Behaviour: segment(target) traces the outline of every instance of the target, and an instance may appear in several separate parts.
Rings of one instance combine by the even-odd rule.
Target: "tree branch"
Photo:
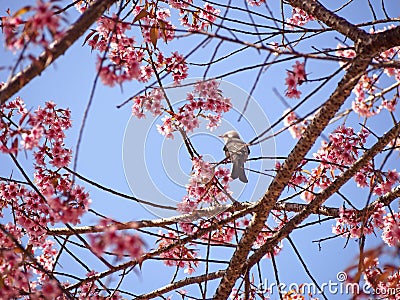
[[[328,26],[354,41],[356,44],[359,42],[365,43],[371,40],[371,38],[369,34],[355,25],[351,23],[345,19],[337,15],[333,12],[327,9],[321,4],[317,1],[291,0],[289,0],[290,5],[297,7],[305,11],[306,13],[323,22]]]
[[[162,227],[182,222],[192,222],[203,218],[212,216],[219,212],[231,212],[236,210],[236,205],[223,205],[221,206],[200,209],[190,214],[186,214],[172,217],[152,220],[147,220],[133,221],[121,223],[117,223],[106,226],[88,226],[74,227],[73,231],[65,227],[61,228],[52,228],[48,230],[48,234],[54,236],[58,236],[62,235],[69,236],[76,234],[85,234],[102,232],[111,225],[118,230],[137,229],[141,228]],[[273,209],[278,210],[282,210],[288,212],[300,212],[308,204],[298,203],[277,203]],[[339,217],[339,208],[321,206],[315,214],[333,217]],[[251,214],[252,204],[250,203],[242,203],[243,211]]]
[[[23,87],[28,84],[31,80],[37,76],[51,64],[60,56],[64,54],[78,38],[82,36],[86,31],[104,12],[110,6],[118,0],[98,0],[88,8],[72,26],[66,31],[64,35],[59,41],[55,41],[34,61],[27,67],[16,75],[0,89],[0,104],[3,104]]]
[[[134,298],[137,299],[151,299],[171,291],[176,290],[185,286],[190,285],[195,283],[199,283],[210,280],[214,280],[219,278],[223,276],[225,272],[224,270],[221,270],[214,272],[194,277],[185,278],[185,279],[172,283],[153,291],[149,293],[140,295]]]

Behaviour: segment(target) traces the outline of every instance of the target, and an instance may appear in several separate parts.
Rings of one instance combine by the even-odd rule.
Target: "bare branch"
[[[176,290],[185,286],[210,280],[214,280],[219,278],[223,276],[225,272],[224,270],[219,270],[221,271],[218,271],[199,276],[186,278],[182,280],[167,285],[163,287],[146,294],[139,295],[134,299],[151,299],[166,293],[172,291]]]

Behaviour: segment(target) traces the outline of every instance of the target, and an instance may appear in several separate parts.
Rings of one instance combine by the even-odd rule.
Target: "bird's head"
[[[228,131],[223,134],[218,137],[220,137],[224,139],[226,141],[233,138],[237,138],[240,139],[240,137],[238,133],[236,131],[232,130],[230,131]]]

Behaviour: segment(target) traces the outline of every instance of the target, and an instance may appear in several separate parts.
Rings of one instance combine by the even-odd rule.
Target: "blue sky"
[[[157,132],[151,114],[144,121],[131,118],[131,103],[119,109],[115,107],[144,87],[136,83],[130,83],[123,86],[123,91],[118,87],[111,88],[98,84],[86,126],[79,156],[77,171],[92,180],[121,192],[157,202],[179,201],[184,194],[184,186],[190,170],[190,162],[177,133],[174,140],[165,140]],[[237,122],[238,112],[257,75],[258,69],[240,73],[224,78],[224,92],[231,98],[237,109],[226,116],[222,127],[210,134],[203,126],[193,133],[193,140],[197,150],[210,159],[219,160],[223,158],[222,141],[215,136],[232,127],[238,129],[244,140],[249,141],[258,133],[281,117],[285,106],[272,91],[275,87],[283,96],[286,71],[295,61],[270,66],[262,75],[253,95],[250,108],[241,122]],[[25,101],[28,108],[34,108],[51,99],[61,107],[68,107],[72,110],[73,128],[67,132],[67,142],[74,150],[84,110],[87,104],[95,76],[95,53],[91,53],[89,47],[83,45],[83,37],[57,61],[18,93]],[[334,220],[302,230],[295,230],[291,236],[313,276],[321,283],[336,279],[336,274],[354,262],[358,249],[358,242],[351,239],[344,250],[346,239],[338,238],[322,242],[320,251],[317,243],[311,242],[330,235]],[[94,210],[120,221],[151,219],[156,217],[153,212],[132,201],[120,198],[88,186]],[[124,284],[126,289],[141,293],[169,283],[176,269],[165,267],[160,261],[145,261],[141,271],[132,273]],[[289,244],[285,240],[283,250],[276,258],[281,282],[311,282]],[[210,68],[209,77],[217,76],[244,66],[261,63],[267,54],[253,49]],[[256,201],[265,191],[270,179],[251,173],[249,185],[245,186],[236,181],[232,183],[232,188],[240,201]],[[278,139],[269,141],[251,148],[251,155],[286,156],[296,143],[286,131]],[[352,22],[361,22],[372,17],[365,0],[352,2],[342,13]],[[329,74],[339,67],[335,62],[307,61],[306,68],[309,78],[315,78]],[[336,85],[338,76],[300,108],[298,114],[306,114],[326,99]],[[300,46],[300,50],[309,51],[312,45],[321,48],[336,47],[338,41],[334,39],[335,34],[326,34]],[[186,54],[201,38],[191,37],[177,40],[163,47],[168,51],[179,50]],[[190,62],[208,62],[218,41],[211,41],[204,49],[200,49],[190,58]],[[20,176],[8,158],[2,155],[0,159],[0,176]],[[66,256],[60,263],[60,271],[81,274],[85,272]],[[32,1],[0,1],[0,16],[9,7],[12,11]],[[16,59],[12,53],[0,48],[0,66],[11,66]],[[351,198],[360,197],[359,206],[363,205],[367,191],[360,193],[351,186],[342,189]],[[383,133],[386,115],[367,123],[379,134]],[[263,278],[274,281],[270,260],[262,260]],[[393,17],[399,17],[400,7],[392,1],[387,1],[387,9]],[[258,161],[248,165],[253,169],[270,169],[274,161],[267,161],[262,165]],[[217,248],[212,251],[213,258],[228,259],[227,250]],[[19,159],[32,175],[31,157],[20,154]],[[202,77],[204,69],[192,66],[189,70],[190,78]],[[218,55],[231,52],[240,46],[224,43]],[[311,83],[300,87],[304,95],[311,91],[317,84]],[[95,224],[95,215],[89,214],[84,219],[84,224]],[[342,201],[333,197],[325,204],[340,206]],[[270,1],[271,8],[278,17],[279,3]],[[377,244],[379,240],[369,236],[366,248]],[[68,14],[69,21],[75,20],[79,15],[72,9]],[[351,117],[347,123],[359,128],[357,117]],[[0,71],[0,81],[7,81],[7,69]],[[230,12],[230,18],[246,18],[236,12]],[[148,238],[148,249],[155,247],[153,238]],[[88,258],[91,265],[102,267],[93,258]],[[175,101],[181,101],[184,94],[177,93]],[[296,104],[296,100],[287,100],[292,107]],[[186,277],[182,269],[177,277]],[[329,299],[343,299],[342,296],[333,296]],[[77,253],[85,254],[81,250],[72,248]],[[326,0],[326,6],[335,5]],[[314,146],[314,150],[320,146],[320,141]],[[154,212],[163,217],[164,212]],[[396,164],[391,160],[388,166]],[[205,269],[201,265],[199,273]],[[330,126],[331,130],[339,124]],[[348,106],[352,99],[345,102]]]

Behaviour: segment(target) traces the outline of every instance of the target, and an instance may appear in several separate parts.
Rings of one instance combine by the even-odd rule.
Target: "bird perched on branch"
[[[227,158],[232,162],[232,166],[231,177],[233,179],[239,178],[241,182],[247,183],[248,181],[244,169],[244,165],[247,160],[250,151],[246,143],[241,139],[239,135],[236,131],[232,130],[225,133],[219,136],[224,139],[225,145],[223,149]]]

